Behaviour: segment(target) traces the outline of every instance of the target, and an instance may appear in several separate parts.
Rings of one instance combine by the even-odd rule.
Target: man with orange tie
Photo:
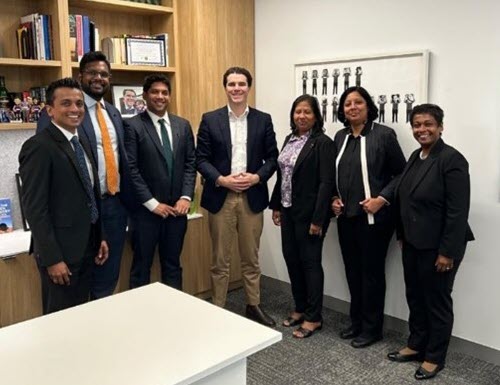
[[[80,67],[79,79],[84,93],[85,109],[85,115],[82,123],[78,128],[78,133],[81,140],[86,141],[91,149],[93,159],[97,165],[99,183],[101,194],[102,223],[109,247],[109,258],[106,264],[99,266],[94,270],[91,287],[91,299],[98,299],[112,294],[118,280],[127,224],[127,210],[132,204],[128,163],[124,145],[124,138],[123,123],[120,112],[111,104],[105,101],[103,97],[108,91],[110,86],[111,72],[110,64],[103,53],[98,51],[85,54],[80,61]],[[46,128],[50,122],[45,112],[40,118],[37,127],[37,133]]]

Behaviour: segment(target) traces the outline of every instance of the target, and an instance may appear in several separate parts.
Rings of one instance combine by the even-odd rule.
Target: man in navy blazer
[[[209,224],[213,247],[213,261],[211,269],[213,298],[213,303],[221,307],[225,305],[229,279],[230,261],[235,241],[238,246],[247,305],[246,312],[247,317],[268,326],[272,326],[276,323],[260,308],[260,270],[258,258],[258,252],[263,225],[263,210],[268,206],[269,200],[267,182],[277,167],[278,150],[272,122],[270,115],[249,107],[247,100],[253,77],[248,70],[238,67],[231,67],[223,74],[223,84],[227,95],[228,105],[216,110],[204,114],[198,131],[196,156],[197,168],[205,180],[200,205],[209,211]]]
[[[111,70],[110,64],[103,53],[97,51],[85,54],[80,61],[80,67],[79,80],[84,91],[85,111],[83,122],[78,128],[78,135],[90,144],[93,160],[97,165],[101,197],[102,219],[103,229],[106,234],[109,248],[109,258],[107,263],[94,269],[91,290],[91,298],[95,299],[104,297],[112,294],[118,281],[127,225],[127,210],[132,204],[128,165],[124,142],[123,122],[119,111],[111,104],[105,101],[103,97],[109,90],[110,86]],[[43,111],[37,125],[37,134],[47,127],[51,119]],[[98,107],[102,113],[97,113]],[[103,134],[108,138],[103,139]]]
[[[170,101],[171,85],[168,78],[158,73],[146,77],[143,87],[143,97],[147,104],[147,110],[125,121],[125,140],[130,167],[134,195],[138,205],[137,209],[132,211],[130,226],[134,256],[130,278],[130,287],[133,288],[150,283],[150,273],[155,250],[158,245],[163,284],[182,290],[182,269],[180,263],[180,256],[187,227],[187,214],[193,197],[196,177],[194,139],[189,121],[166,112]]]

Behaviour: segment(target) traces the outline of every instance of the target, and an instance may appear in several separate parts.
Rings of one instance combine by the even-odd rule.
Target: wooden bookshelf
[[[36,128],[36,123],[22,123],[13,122],[9,123],[0,123],[0,131],[17,130],[32,130]]]

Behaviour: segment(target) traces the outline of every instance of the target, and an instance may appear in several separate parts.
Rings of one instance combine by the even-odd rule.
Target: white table
[[[281,340],[281,333],[263,326],[201,300],[156,282],[150,285],[79,306],[0,329],[0,384],[13,385],[156,385],[179,384],[227,385],[246,384],[246,357]]]

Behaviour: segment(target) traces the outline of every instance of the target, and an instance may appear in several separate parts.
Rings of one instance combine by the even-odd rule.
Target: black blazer
[[[198,170],[205,180],[201,202],[201,206],[205,208],[212,213],[217,213],[223,205],[229,190],[223,187],[218,187],[215,182],[219,176],[226,176],[231,174],[231,167],[232,149],[228,109],[227,105],[217,110],[205,113],[202,117],[197,137],[196,164]],[[271,116],[253,108],[249,108],[247,119],[248,128],[247,133],[247,172],[259,174],[260,182],[247,190],[247,196],[250,209],[256,213],[263,211],[268,205],[269,201],[267,182],[276,169],[278,152]]]
[[[413,182],[410,193],[410,205],[406,209],[409,220],[403,222],[400,211],[398,195],[399,195],[399,182],[397,188],[395,206],[398,211],[397,220],[397,235],[418,249],[438,249],[440,254],[448,258],[461,259],[465,243],[474,239],[468,220],[470,200],[470,184],[468,168],[468,161],[453,147],[446,145],[441,138],[431,150],[428,158],[420,169]],[[421,150],[417,149],[412,154],[400,179],[402,179],[419,155]]]
[[[78,263],[83,259],[87,246],[91,229],[90,200],[85,190],[83,179],[80,173],[75,153],[70,143],[57,127],[51,124],[42,132],[30,138],[23,144],[19,157],[20,166],[19,170],[22,181],[22,201],[27,221],[30,225],[32,236],[32,249],[40,260],[42,266],[50,266],[63,261],[68,264]],[[99,186],[96,168],[88,144],[84,140],[80,141],[92,164],[94,179],[94,190],[96,201],[99,208]],[[100,220],[96,224],[98,239],[102,239]]]
[[[375,222],[389,220],[394,220],[393,215],[392,205],[397,178],[403,170],[406,163],[405,157],[397,140],[396,134],[394,130],[386,126],[374,123],[373,128],[366,135],[366,154],[370,188],[372,197],[383,196],[390,204],[389,206],[385,205],[375,214]],[[336,154],[339,153],[346,137],[350,132],[350,128],[345,128],[338,131],[334,137],[334,141]],[[334,195],[339,196],[338,185],[334,190]],[[371,126],[371,121],[366,124]]]
[[[104,100],[106,110],[115,128],[118,142],[119,160],[120,184],[120,199],[125,206],[130,209],[134,207],[134,202],[127,156],[124,143],[124,134],[123,121],[120,113],[116,107]],[[95,163],[98,164],[97,147],[97,141],[94,128],[86,104],[85,107],[85,114],[83,122],[78,128],[78,134],[81,140],[86,140],[90,144],[91,154]],[[40,116],[36,130],[37,134],[43,131],[43,129],[49,125],[51,120],[44,108]]]
[[[328,136],[323,133],[317,133],[310,136],[300,152],[295,164],[292,176],[292,200],[291,213],[296,220],[323,226],[330,218],[331,211],[330,207],[334,184],[334,152],[333,142]],[[278,166],[277,179],[271,198],[269,208],[273,210],[281,210],[281,189],[282,177],[280,168]],[[282,149],[285,147],[292,135],[287,135]]]
[[[196,177],[195,160],[194,139],[191,127],[188,121],[175,115],[169,114],[172,132],[172,141],[174,161],[173,184],[168,171],[164,151],[159,137],[153,122],[146,111],[142,113],[124,121],[125,133],[125,144],[128,156],[132,183],[136,201],[141,208],[143,203],[153,198],[157,199],[159,202],[174,205],[181,196],[188,196],[193,199]]]

